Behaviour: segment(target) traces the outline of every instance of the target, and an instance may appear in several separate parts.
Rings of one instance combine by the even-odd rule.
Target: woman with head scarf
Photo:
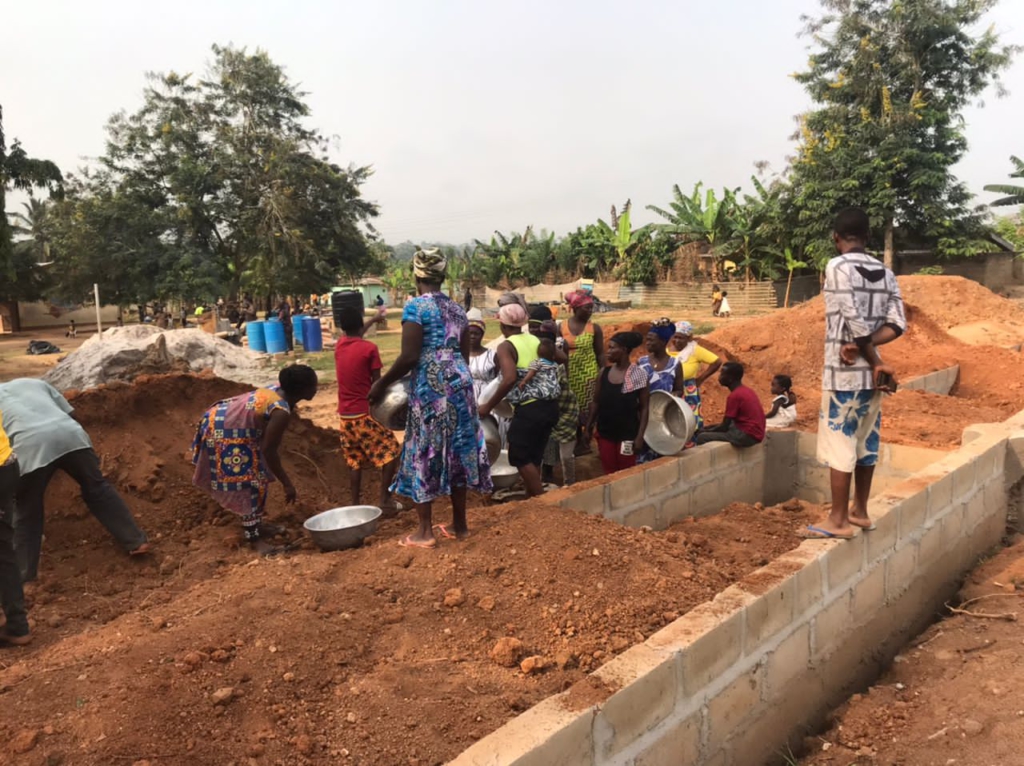
[[[480,407],[481,417],[490,413],[495,405],[511,394],[509,400],[515,409],[507,435],[509,464],[517,469],[525,485],[528,498],[542,494],[543,486],[540,472],[545,448],[551,432],[558,420],[558,379],[537,375],[524,388],[517,385],[526,378],[532,364],[539,359],[540,339],[533,334],[521,332],[529,320],[527,312],[519,303],[509,303],[499,308],[498,317],[505,340],[497,349],[497,360],[502,382],[491,399]]]
[[[723,363],[717,355],[699,346],[694,338],[694,330],[691,323],[684,321],[676,322],[676,330],[672,341],[675,348],[675,358],[680,368],[683,381],[683,397],[694,413],[698,430],[703,427],[700,388],[706,380],[717,372]]]
[[[559,396],[557,401],[559,416],[546,445],[542,466],[542,481],[553,484],[554,478],[553,467],[560,463],[562,470],[563,486],[569,486],[575,483],[575,459],[574,455],[579,425],[579,407],[575,394],[569,384],[564,364],[560,364],[558,370]],[[531,333],[541,339],[547,338],[558,343],[558,330],[548,307],[539,307],[532,312],[529,325]]]
[[[568,368],[569,382],[580,406],[580,423],[584,423],[589,413],[594,394],[594,387],[599,372],[605,365],[604,340],[601,328],[591,321],[594,307],[593,296],[589,293],[579,290],[565,296],[572,314],[561,325],[560,331],[568,357]],[[581,452],[587,448],[583,442]]]
[[[393,491],[414,500],[419,520],[418,530],[401,541],[404,546],[432,548],[437,544],[432,523],[432,502],[440,497],[450,496],[453,508],[453,524],[436,526],[442,536],[463,538],[469,534],[466,513],[467,491],[471,489],[486,493],[491,492],[490,469],[483,432],[479,422],[472,378],[467,361],[471,356],[468,323],[464,310],[440,291],[446,272],[446,261],[439,249],[418,250],[412,261],[418,296],[405,304],[403,312],[401,352],[394,364],[374,385],[369,396],[371,403],[382,400],[387,387],[411,372],[406,433]]]
[[[643,336],[634,332],[620,332],[612,337],[609,344],[608,357],[611,365],[603,370],[597,381],[587,428],[590,435],[597,433],[600,461],[606,475],[636,465],[637,454],[645,450],[644,435],[647,426],[649,397],[648,376],[643,368],[630,362],[631,352],[643,343]]]
[[[667,347],[676,332],[676,325],[669,319],[664,317],[654,321],[645,337],[645,344],[648,354],[638,359],[638,364],[649,376],[649,392],[662,391],[682,397],[684,386],[682,367],[677,358],[668,352]],[[638,463],[644,463],[662,456],[649,448],[637,455]]]

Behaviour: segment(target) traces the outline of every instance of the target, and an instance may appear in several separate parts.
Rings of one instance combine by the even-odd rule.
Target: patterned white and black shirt
[[[907,326],[904,307],[895,274],[877,259],[863,252],[851,252],[832,258],[826,267],[824,289],[826,328],[823,380],[822,385],[825,391],[859,391],[875,389],[870,365],[861,357],[852,365],[843,365],[839,354],[842,345],[867,337],[885,325],[891,325],[903,333]]]

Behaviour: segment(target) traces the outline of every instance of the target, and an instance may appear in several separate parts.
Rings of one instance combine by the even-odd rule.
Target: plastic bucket
[[[319,352],[323,350],[323,339],[321,323],[319,318],[315,317],[305,317],[303,320],[303,325],[304,347],[307,352]]]
[[[250,350],[261,353],[267,353],[267,347],[265,331],[265,322],[261,320],[257,321],[252,321],[247,323],[245,328]]]
[[[265,323],[264,330],[266,346],[266,351],[271,354],[286,353],[287,349],[284,327],[280,321],[274,320],[270,320]]]
[[[332,311],[335,327],[340,327],[341,323],[341,313],[344,308],[355,308],[362,317],[365,309],[362,291],[345,290],[332,293],[331,298]]]

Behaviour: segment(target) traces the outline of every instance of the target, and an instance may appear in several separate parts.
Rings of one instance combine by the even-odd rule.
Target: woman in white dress
[[[482,390],[499,376],[496,351],[483,345],[486,326],[479,309],[472,309],[467,313],[470,348],[469,367],[473,382],[475,396],[479,404]],[[498,423],[501,441],[504,448],[510,420],[494,416]]]

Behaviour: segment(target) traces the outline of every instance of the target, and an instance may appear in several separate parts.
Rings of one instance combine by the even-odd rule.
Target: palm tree
[[[25,252],[34,255],[35,266],[48,266],[53,262],[51,258],[52,228],[53,220],[50,203],[32,197],[23,206],[25,212],[8,213],[11,223],[11,229],[16,239],[15,246]]]
[[[991,203],[991,206],[1012,206],[1024,204],[1024,186],[1014,185],[1000,185],[988,185],[984,187],[985,191],[1008,195]],[[1024,179],[1024,161],[1015,156],[1011,156],[1010,160],[1016,168],[1014,172],[1010,174],[1010,178],[1020,178]]]

